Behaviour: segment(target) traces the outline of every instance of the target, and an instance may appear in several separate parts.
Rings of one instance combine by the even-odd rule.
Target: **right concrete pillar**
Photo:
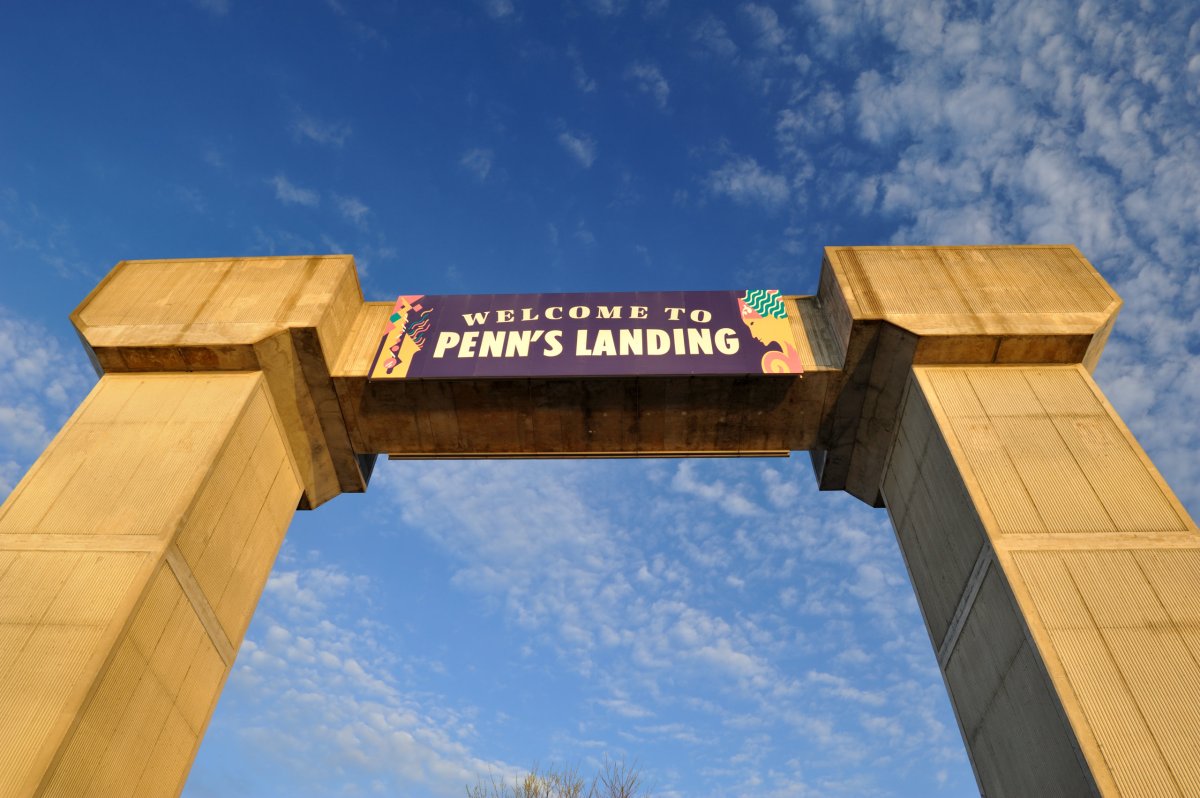
[[[1200,533],[1083,365],[912,366],[881,480],[881,494],[895,528],[982,793],[988,796],[1200,796]]]

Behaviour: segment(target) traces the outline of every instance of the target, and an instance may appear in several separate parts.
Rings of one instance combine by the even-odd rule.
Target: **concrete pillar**
[[[260,372],[105,375],[0,509],[0,795],[16,798],[49,797],[175,796],[181,788],[303,489],[299,467],[287,444],[286,430]]]
[[[0,797],[163,797],[178,796],[293,513],[348,492],[364,491],[373,458],[353,452],[327,363],[340,350],[363,303],[352,257],[324,257],[122,262],[96,287],[71,317],[102,379],[0,509]]]
[[[1082,365],[990,366],[914,366],[903,397],[896,436],[884,469],[881,487],[981,789],[986,796],[1200,796],[1200,536],[1195,525]]]

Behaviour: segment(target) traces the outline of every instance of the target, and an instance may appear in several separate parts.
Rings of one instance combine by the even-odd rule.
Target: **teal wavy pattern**
[[[757,290],[748,290],[743,298],[744,302],[758,313],[762,317],[786,318],[786,311],[782,300],[777,290],[755,289]]]

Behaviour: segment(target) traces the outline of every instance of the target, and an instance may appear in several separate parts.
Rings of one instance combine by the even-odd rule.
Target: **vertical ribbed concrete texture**
[[[1200,533],[1083,366],[991,366],[914,366],[904,398],[896,437],[881,486],[982,792],[988,796],[1198,796],[1200,786]]]
[[[104,376],[0,509],[0,795],[7,797],[172,796],[178,795],[302,491],[297,467],[285,444],[286,435],[260,373],[112,375]]]

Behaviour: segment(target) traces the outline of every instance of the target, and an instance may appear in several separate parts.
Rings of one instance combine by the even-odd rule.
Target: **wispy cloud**
[[[352,133],[352,128],[348,123],[340,121],[325,121],[310,115],[300,113],[292,124],[292,130],[297,139],[310,141],[318,144],[342,148]]]
[[[745,486],[729,486],[723,481],[711,481],[698,479],[695,474],[695,464],[689,461],[683,461],[676,470],[670,486],[675,490],[715,504],[728,513],[735,516],[752,516],[762,514],[765,510],[757,506],[747,499]]]
[[[296,563],[284,550],[283,561],[270,578],[250,632],[232,674],[229,689],[242,713],[219,717],[232,727],[213,731],[237,737],[261,756],[279,763],[317,789],[362,792],[419,788],[437,796],[461,795],[463,787],[490,773],[509,779],[518,769],[504,762],[480,757],[472,751],[474,732],[469,710],[439,696],[404,688],[409,681],[390,652],[395,643],[387,626],[358,614],[376,591],[369,579],[321,564],[315,552]]]
[[[585,5],[596,14],[603,17],[617,16],[623,13],[627,4],[627,0],[585,0]]]
[[[475,176],[481,182],[486,180],[491,172],[493,164],[494,154],[490,148],[473,148],[466,151],[459,159],[459,165],[468,172]]]
[[[359,199],[355,197],[342,195],[334,193],[333,199],[340,214],[349,221],[360,227],[365,227],[371,209]]]
[[[173,191],[174,196],[179,202],[187,207],[195,213],[202,214],[207,211],[207,204],[201,191],[195,187],[187,186],[176,186]]]
[[[841,95],[827,84],[814,87],[805,86],[796,93],[804,102],[785,107],[779,112],[775,128],[776,140],[782,154],[793,161],[808,162],[811,158],[808,147],[814,145],[824,137],[839,134],[844,128],[846,112],[846,102]]]
[[[649,464],[632,475],[597,464],[478,463],[386,464],[376,478],[404,511],[405,521],[455,561],[454,586],[488,598],[518,634],[528,635],[531,654],[548,643],[563,666],[604,688],[590,702],[609,716],[598,726],[630,741],[663,738],[704,751],[710,742],[690,724],[671,721],[628,729],[628,719],[676,717],[680,704],[733,727],[740,716],[748,727],[795,726],[833,761],[861,761],[865,725],[892,747],[898,729],[907,748],[939,740],[955,746],[952,730],[926,724],[941,687],[912,596],[883,518],[846,501],[822,511],[780,514],[773,508],[802,501],[790,484],[805,472],[748,464],[738,468],[685,460],[682,464]],[[752,760],[721,752],[725,771],[713,783],[755,777]],[[862,650],[887,645],[893,670],[878,670]],[[803,637],[797,618],[814,618],[813,639]],[[628,498],[628,508],[599,500],[615,491]],[[919,691],[896,689],[901,682],[924,685]],[[860,715],[846,715],[847,704],[864,708]],[[669,672],[671,691],[659,689]],[[797,660],[811,663],[796,671]]]
[[[790,198],[790,188],[788,180],[784,176],[766,170],[751,156],[739,156],[731,159],[722,166],[710,172],[706,181],[708,189],[714,194],[727,196],[739,204],[756,205],[771,209],[781,206]]]
[[[1088,6],[1085,12],[1069,2],[1019,2],[983,17],[948,15],[943,7],[879,3],[851,16],[830,0],[809,0],[797,7],[832,63],[859,63],[871,41],[884,41],[894,54],[886,63],[860,70],[841,113],[848,136],[836,150],[852,167],[837,190],[864,212],[882,211],[897,228],[894,241],[924,243],[1075,242],[1128,299],[1097,375],[1119,408],[1190,504],[1200,503],[1200,469],[1193,454],[1200,441],[1200,424],[1184,409],[1200,401],[1200,383],[1186,353],[1200,344],[1194,310],[1200,299],[1194,263],[1200,217],[1192,188],[1200,179],[1200,135],[1196,123],[1197,84],[1189,66],[1194,50],[1194,15],[1180,7]],[[819,146],[803,137],[810,121],[830,116],[828,99],[816,92],[800,93],[779,116],[780,145],[792,151]]]
[[[644,0],[643,11],[645,17],[650,18],[659,17],[666,13],[670,4],[670,0]]]
[[[612,698],[610,699],[600,699],[595,702],[604,707],[609,711],[626,718],[644,718],[651,717],[655,714],[647,709],[624,698]]]
[[[204,162],[215,169],[225,169],[228,165],[224,156],[219,150],[213,147],[206,147],[202,154],[202,158]]]
[[[580,219],[576,226],[574,237],[579,241],[586,246],[593,246],[596,242],[596,238],[594,234],[584,221]]]
[[[488,16],[494,19],[501,19],[513,15],[515,10],[512,0],[483,0],[483,7]]]
[[[597,82],[588,74],[583,65],[582,58],[577,48],[572,46],[567,48],[567,56],[572,66],[572,77],[577,88],[584,93],[591,93],[597,91]]]
[[[631,80],[639,91],[652,97],[660,110],[666,110],[671,87],[659,68],[655,65],[650,63],[636,63],[629,66],[625,72],[626,79]]]
[[[0,503],[10,493],[20,476],[40,453],[93,383],[96,376],[78,344],[66,349],[50,331],[0,305]]]
[[[341,19],[343,25],[357,38],[363,41],[369,41],[384,48],[388,47],[388,41],[378,29],[365,23],[351,10],[349,0],[325,0],[325,4],[335,15]]]
[[[700,45],[707,51],[723,58],[730,59],[734,58],[738,52],[738,47],[730,36],[724,23],[711,14],[707,14],[694,25],[691,32],[692,40]]]
[[[558,141],[561,147],[577,161],[584,168],[590,168],[596,160],[596,142],[589,136],[582,133],[575,133],[564,130],[558,134]]]
[[[778,50],[784,43],[787,37],[787,32],[781,24],[777,14],[773,9],[767,6],[750,3],[741,5],[741,12],[749,21],[756,34],[756,45],[763,50],[770,51]]]
[[[309,207],[315,207],[319,204],[320,196],[316,190],[298,187],[289,181],[287,177],[282,174],[278,174],[266,182],[274,187],[276,198],[283,203],[289,205],[294,204]]]
[[[703,742],[694,729],[686,724],[677,722],[664,724],[635,726],[635,730],[640,734],[652,737],[663,737],[690,744],[699,744]]]
[[[216,16],[224,16],[228,14],[230,10],[230,4],[229,0],[190,0],[197,7]]]
[[[266,229],[256,225],[252,231],[250,247],[250,254],[259,255],[271,255],[289,252],[314,252],[319,250],[319,241],[293,232],[285,229]]]
[[[10,268],[16,268],[18,263],[25,259],[31,259],[52,269],[62,277],[74,277],[81,274],[88,275],[88,270],[82,262],[71,233],[71,225],[65,220],[48,213],[36,203],[24,198],[11,188],[2,188],[0,192],[0,241],[13,251],[16,262],[10,262]]]

